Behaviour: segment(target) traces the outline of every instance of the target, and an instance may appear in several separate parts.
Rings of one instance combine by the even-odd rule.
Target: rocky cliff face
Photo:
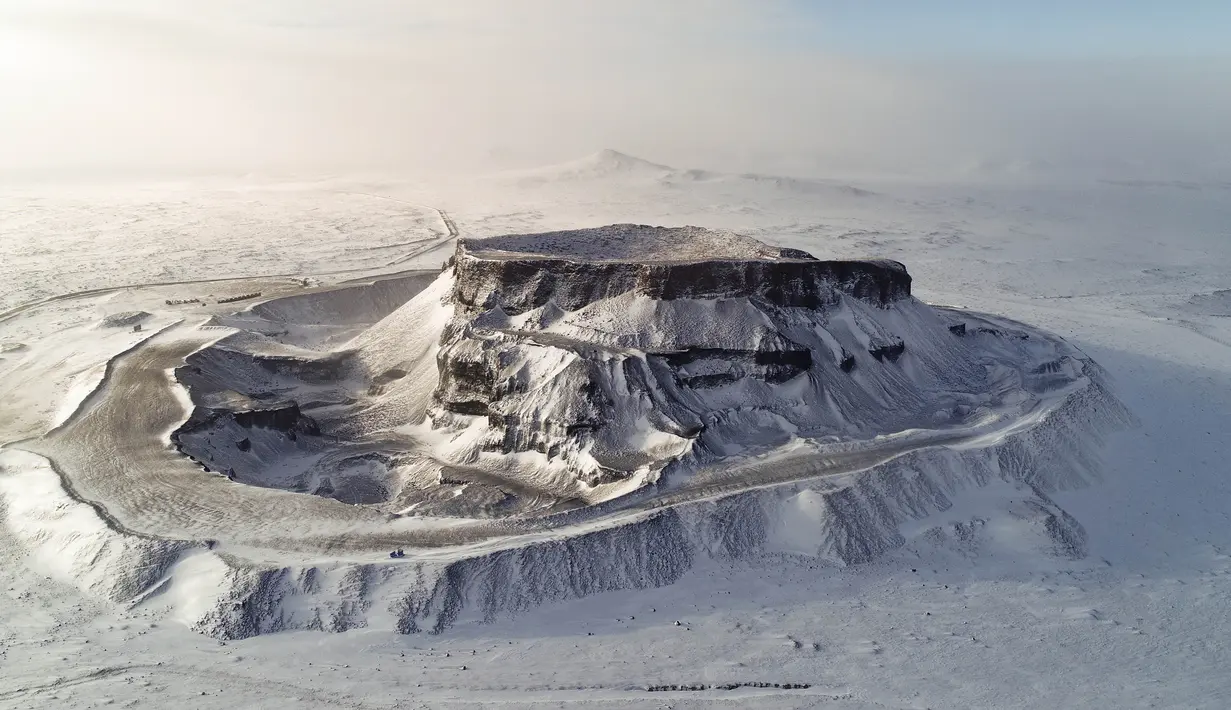
[[[537,479],[568,497],[595,502],[657,480],[662,471],[680,462],[712,460],[734,452],[775,446],[801,430],[827,434],[912,412],[919,384],[930,388],[940,370],[959,381],[983,375],[967,369],[969,358],[952,357],[950,367],[934,358],[953,354],[948,326],[910,296],[911,279],[903,265],[888,261],[822,261],[798,250],[772,247],[739,235],[693,228],[670,229],[615,224],[602,229],[460,241],[451,264],[453,318],[444,329],[437,357],[439,376],[431,416],[436,428],[454,432],[455,455],[468,465],[499,467],[502,475]],[[902,388],[889,370],[910,347],[895,325],[911,310],[927,319],[927,341],[943,343],[939,353],[925,355],[924,382]],[[896,411],[889,414],[858,402],[865,388]],[[872,371],[859,379],[852,374],[861,363]],[[903,390],[887,399],[887,387]]]
[[[635,225],[615,225],[598,230],[460,241],[453,262],[458,274],[454,293],[457,303],[472,309],[499,308],[508,315],[516,315],[551,304],[570,312],[599,301],[631,292],[654,300],[756,298],[778,307],[819,308],[836,303],[843,294],[883,307],[910,295],[911,279],[902,263],[887,261],[820,261],[803,251],[769,247],[738,235],[688,228],[673,229]],[[572,235],[576,240],[591,239],[595,231],[604,236],[609,252],[573,251],[568,239],[556,235]],[[705,243],[709,248],[699,251],[695,246],[680,253],[671,248],[686,240]],[[564,253],[543,253],[539,249],[554,249]]]

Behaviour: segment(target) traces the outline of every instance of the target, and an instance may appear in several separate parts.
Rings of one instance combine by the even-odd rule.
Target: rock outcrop
[[[823,398],[831,380],[850,381],[861,351],[878,363],[896,363],[908,347],[901,336],[878,322],[896,307],[916,308],[906,267],[893,261],[821,261],[800,250],[773,247],[744,236],[692,227],[672,229],[625,224],[588,230],[461,240],[450,264],[453,316],[444,331],[437,357],[439,377],[432,417],[438,428],[469,432],[469,444],[458,449],[462,460],[483,466],[487,454],[506,457],[490,464],[505,471],[523,464],[546,472],[571,496],[594,501],[654,480],[664,468],[686,459],[709,460],[737,450],[776,444],[800,429],[819,430],[845,426],[807,405]]]
[[[779,307],[816,309],[836,304],[843,293],[881,307],[910,295],[911,279],[902,263],[884,260],[854,261],[821,261],[800,250],[770,247],[740,235],[693,228],[666,228],[627,224],[589,230],[460,241],[453,262],[458,275],[454,292],[457,303],[473,309],[499,308],[508,315],[517,315],[552,303],[561,310],[574,311],[598,301],[630,293],[659,301],[755,298]]]

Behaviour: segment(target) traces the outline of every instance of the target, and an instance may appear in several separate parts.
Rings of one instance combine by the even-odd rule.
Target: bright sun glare
[[[24,28],[6,27],[0,25],[0,75],[7,84],[14,81],[34,82],[43,80],[64,70],[72,65],[72,53],[69,48],[42,33]]]

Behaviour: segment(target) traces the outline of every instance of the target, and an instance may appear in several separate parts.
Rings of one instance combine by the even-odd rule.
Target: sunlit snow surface
[[[0,452],[6,606],[0,613],[0,699],[12,707],[85,706],[107,702],[195,707],[444,706],[476,704],[690,707],[722,702],[763,707],[872,707],[1037,706],[1218,707],[1227,703],[1225,643],[1231,491],[1224,475],[1231,402],[1231,326],[1222,312],[1231,266],[1231,195],[1221,186],[1091,184],[1038,187],[846,183],[698,173],[605,154],[569,166],[453,184],[411,185],[396,180],[246,181],[133,186],[7,188],[3,194],[0,348]],[[1099,484],[1050,496],[1086,529],[1084,558],[1052,555],[1034,525],[1038,502],[1005,482],[970,489],[949,508],[903,526],[904,545],[871,563],[838,568],[807,548],[816,501],[801,492],[757,558],[703,559],[669,585],[499,611],[490,624],[458,623],[442,636],[398,635],[388,602],[366,608],[336,607],[321,627],[346,629],[348,617],[369,622],[342,635],[294,630],[223,645],[186,629],[213,609],[212,590],[234,583],[232,568],[200,543],[115,534],[124,512],[78,503],[28,441],[64,423],[119,412],[187,413],[186,400],[101,402],[89,394],[110,378],[132,376],[134,387],[166,383],[169,368],[202,343],[179,336],[190,329],[218,340],[235,331],[195,329],[249,305],[217,301],[261,291],[260,301],[342,282],[416,268],[438,270],[452,249],[440,209],[469,237],[625,222],[729,229],[824,258],[884,257],[908,264],[920,300],[1003,315],[1058,334],[1100,364],[1141,425],[1110,438]],[[380,534],[388,520],[361,507],[341,531],[325,516],[297,531],[254,525],[252,557],[318,536]],[[316,586],[340,597],[383,580],[341,551],[262,561],[317,571]],[[112,565],[126,565],[133,584],[147,590],[175,563],[175,581],[136,601],[114,586]],[[242,512],[257,523],[291,513],[285,496]],[[171,468],[147,494],[154,503],[183,488]],[[196,471],[212,495],[228,496],[237,484]],[[108,316],[150,312],[139,333]],[[335,333],[298,333],[307,340],[349,337],[344,328]],[[807,684],[810,688],[737,687],[740,683]],[[102,480],[113,459],[86,460]],[[305,612],[294,604],[308,594],[281,599],[288,615]],[[130,351],[150,360],[106,362]]]

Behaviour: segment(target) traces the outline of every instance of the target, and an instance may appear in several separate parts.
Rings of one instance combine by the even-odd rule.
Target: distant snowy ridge
[[[509,172],[504,177],[529,183],[536,181],[544,182],[599,179],[617,176],[632,177],[661,177],[673,174],[677,170],[669,166],[656,163],[610,149],[604,149],[585,157],[555,165]]]
[[[734,173],[692,168],[685,169],[657,163],[611,149],[604,149],[579,159],[530,169],[509,171],[499,175],[496,180],[524,188],[545,187],[592,187],[603,182],[613,182],[628,187],[643,186],[687,189],[696,187],[730,190],[776,193],[801,196],[834,195],[853,197],[870,197],[877,193],[867,189],[832,180],[753,173]]]

